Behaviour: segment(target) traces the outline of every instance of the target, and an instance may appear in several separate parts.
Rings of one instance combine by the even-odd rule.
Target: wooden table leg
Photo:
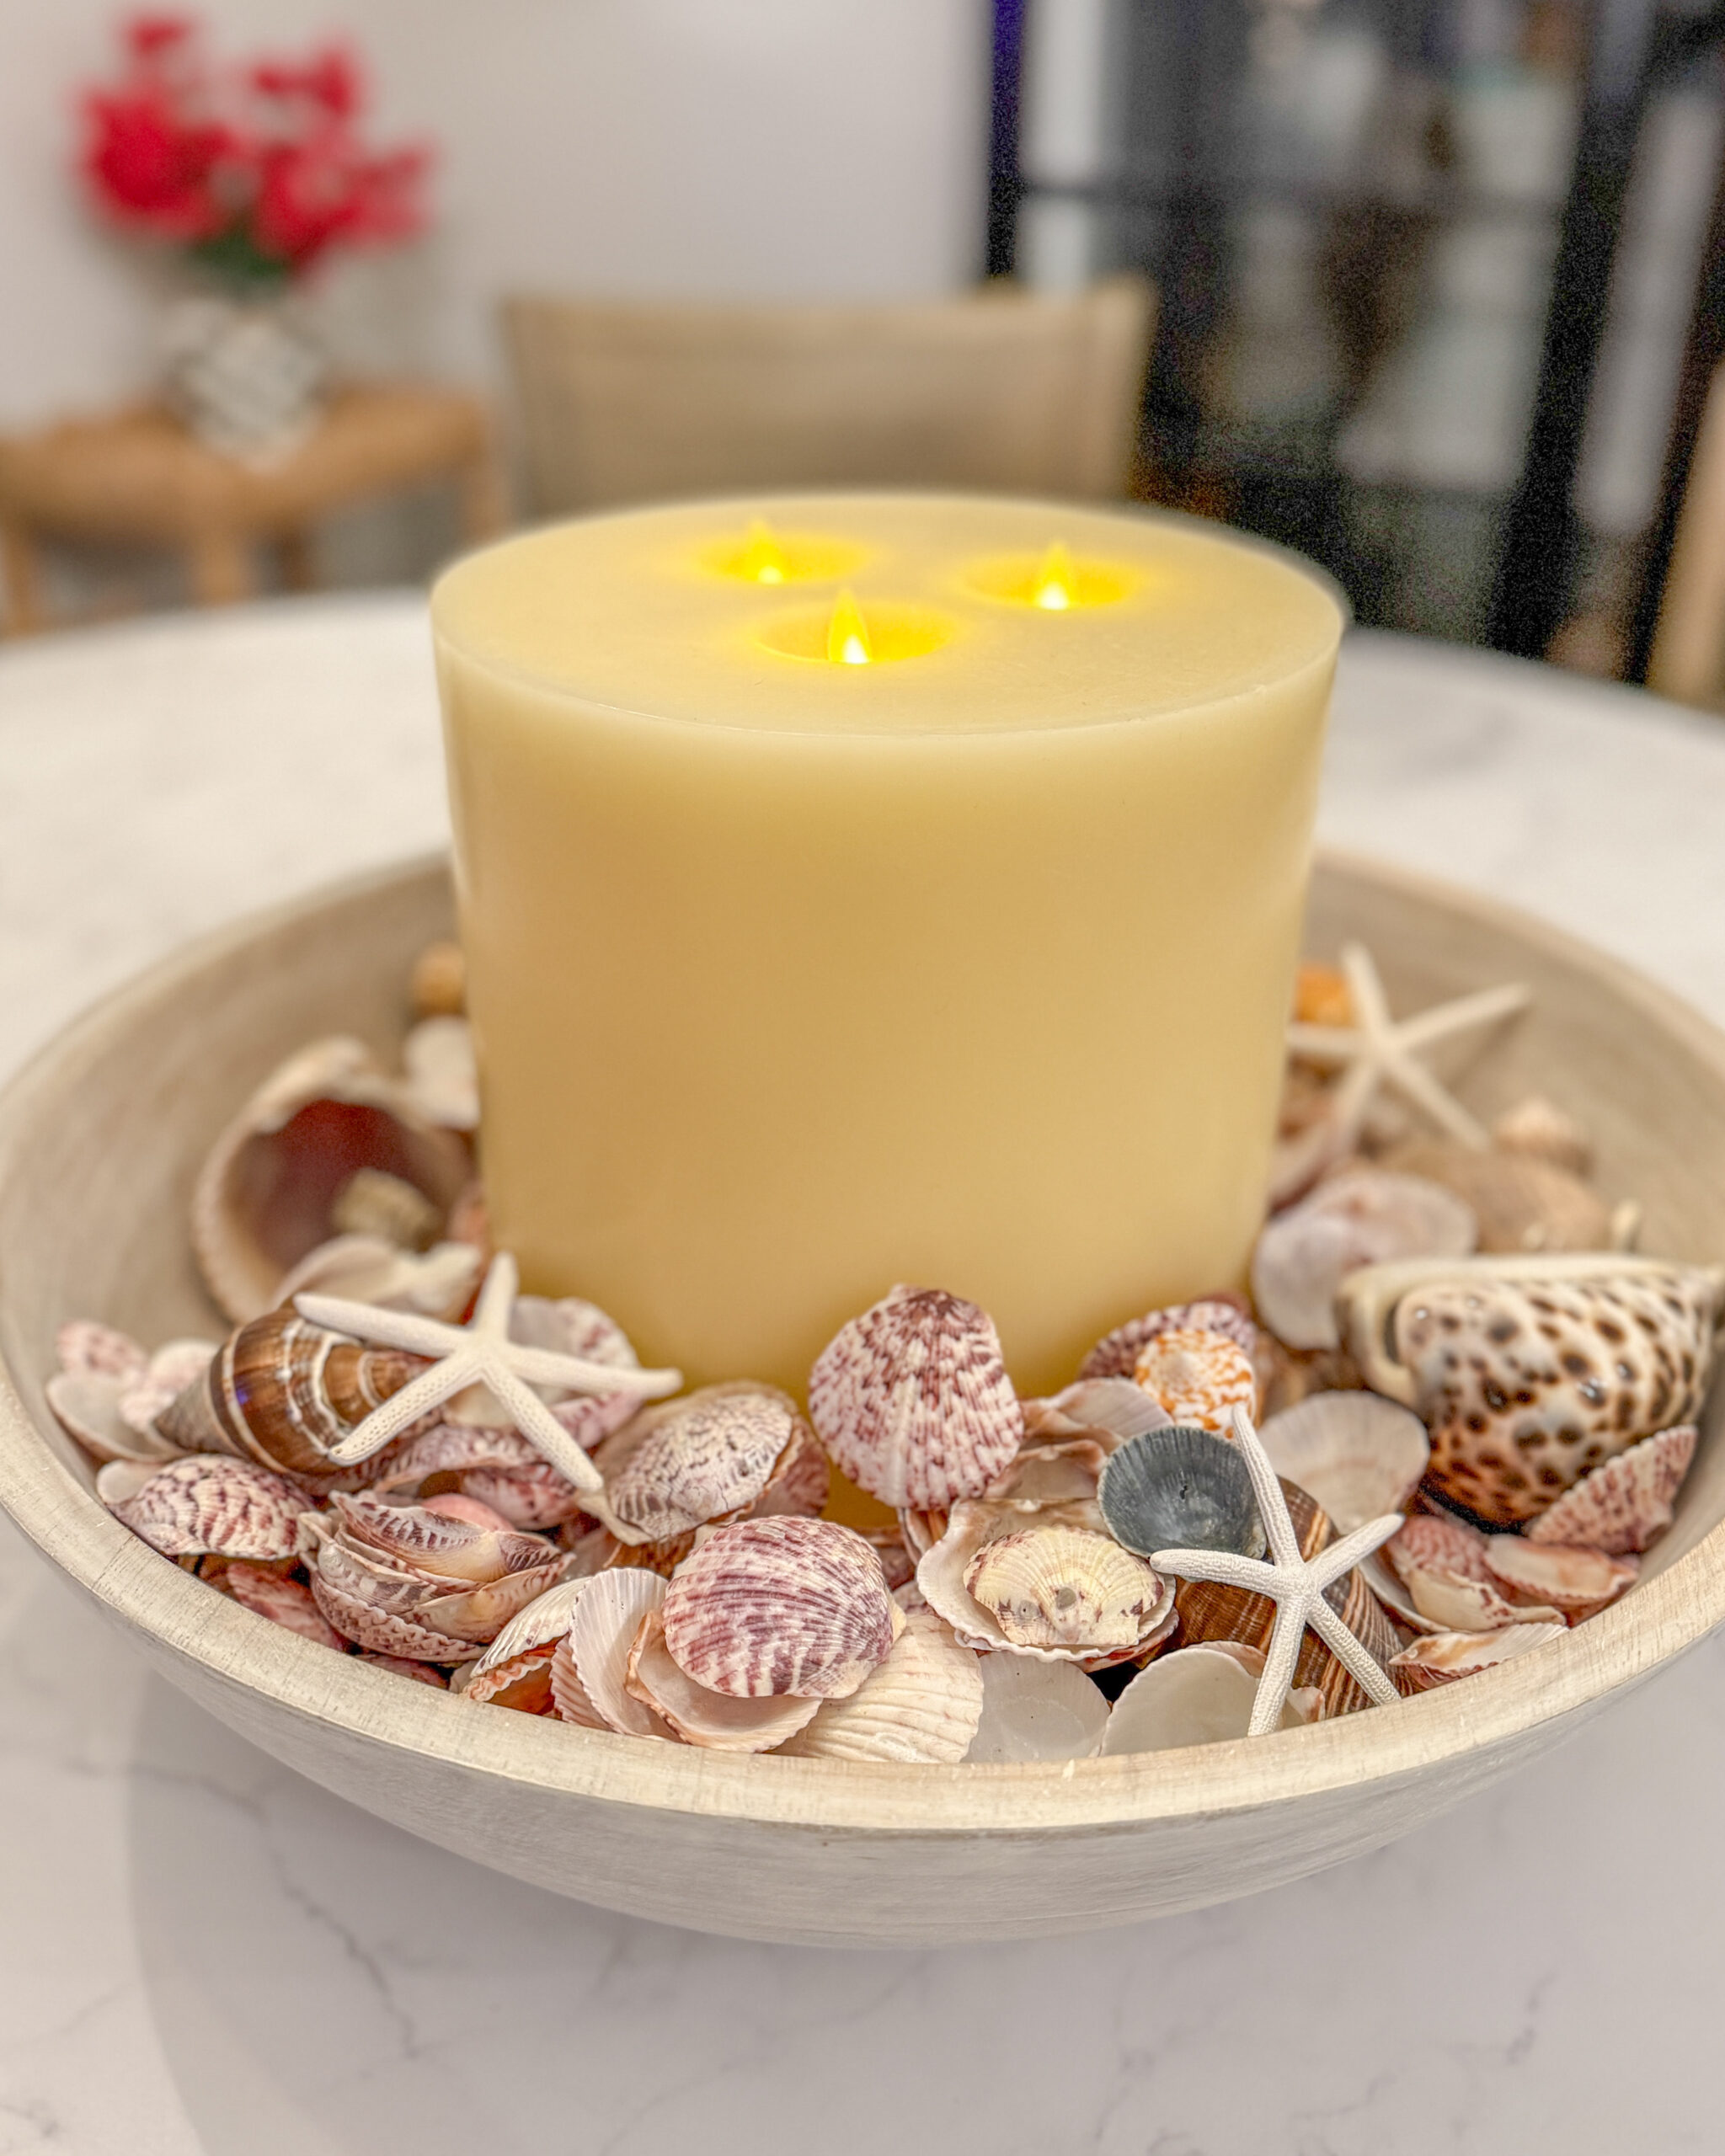
[[[248,546],[241,536],[229,530],[219,529],[201,532],[191,542],[189,552],[194,598],[200,606],[214,606],[231,603],[254,596],[258,587]]]
[[[5,614],[0,633],[19,635],[39,630],[45,627],[38,557],[28,527],[13,519],[0,520],[0,582],[3,582]]]
[[[280,532],[277,541],[277,551],[284,584],[288,590],[296,592],[312,591],[317,586],[315,558],[311,534],[305,527],[299,527]]]

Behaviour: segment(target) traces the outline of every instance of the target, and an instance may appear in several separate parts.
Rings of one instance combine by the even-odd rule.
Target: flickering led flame
[[[1057,542],[1049,545],[1039,569],[1031,603],[1044,611],[1065,611],[1074,604],[1074,572],[1068,550],[1063,543]]]
[[[778,585],[786,582],[787,565],[783,550],[771,526],[762,520],[751,520],[740,558],[738,574],[744,579],[764,584]]]
[[[852,665],[868,664],[873,655],[868,625],[852,593],[846,589],[838,595],[828,624],[826,641],[826,656],[830,662]]]

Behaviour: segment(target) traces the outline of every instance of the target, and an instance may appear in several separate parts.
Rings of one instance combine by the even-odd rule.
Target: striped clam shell
[[[228,1456],[197,1454],[177,1459],[163,1465],[115,1460],[99,1470],[97,1492],[117,1518],[153,1548],[173,1557],[211,1554],[257,1561],[280,1561],[296,1555],[297,1522],[312,1502],[303,1491],[277,1473]]]
[[[684,1673],[708,1689],[738,1699],[784,1695],[817,1699],[847,1696],[885,1659],[905,1620],[887,1588],[879,1557],[863,1537],[833,1522],[789,1515],[742,1521],[713,1529],[670,1579],[663,1605],[666,1649]]]

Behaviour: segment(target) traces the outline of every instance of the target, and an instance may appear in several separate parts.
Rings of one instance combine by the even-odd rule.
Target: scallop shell
[[[1383,1555],[1399,1576],[1405,1578],[1414,1568],[1444,1569],[1482,1582],[1491,1577],[1484,1551],[1487,1538],[1469,1524],[1441,1513],[1419,1513],[1409,1518],[1382,1549]]]
[[[199,1337],[171,1340],[152,1354],[144,1371],[124,1381],[116,1405],[121,1421],[135,1433],[145,1438],[157,1437],[155,1423],[185,1389],[206,1372],[219,1348],[219,1342]]]
[[[1226,1644],[1197,1644],[1159,1657],[1133,1678],[1114,1704],[1102,1745],[1103,1756],[1143,1753],[1247,1737],[1265,1658],[1260,1651]],[[1290,1729],[1320,1718],[1321,1695],[1304,1687],[1290,1694],[1284,1705],[1279,1727]]]
[[[1498,1630],[1482,1632],[1446,1631],[1420,1639],[1392,1657],[1388,1665],[1391,1678],[1403,1694],[1412,1694],[1487,1669],[1564,1636],[1566,1628],[1559,1622],[1536,1621],[1515,1623]]]
[[[115,1460],[102,1469],[97,1477],[97,1493],[118,1518],[152,1547],[172,1557],[212,1553],[264,1562],[290,1559],[296,1553],[296,1521],[312,1502],[303,1490],[280,1476],[248,1462],[219,1455],[192,1455],[162,1465]]]
[[[737,1699],[789,1694],[817,1699],[848,1697],[886,1657],[904,1620],[888,1589],[879,1559],[862,1536],[835,1523],[790,1515],[740,1521],[712,1529],[670,1580],[664,1604],[665,1644],[680,1668],[702,1687]]]
[[[1694,1456],[1698,1434],[1693,1423],[1669,1428],[1641,1441],[1586,1475],[1525,1530],[1529,1541],[1585,1545],[1616,1556],[1643,1553],[1673,1522],[1674,1502]]]
[[[1046,1401],[1026,1406],[1027,1437],[1033,1409],[1039,1407],[1045,1414],[1056,1414],[1077,1428],[1103,1432],[1122,1442],[1154,1429],[1170,1427],[1172,1417],[1129,1375],[1082,1379]]]
[[[1545,1604],[1574,1625],[1597,1613],[1627,1589],[1639,1576],[1639,1560],[1610,1556],[1598,1550],[1551,1543],[1532,1543],[1518,1534],[1487,1538],[1487,1561],[1494,1577],[1512,1599],[1523,1604]]]
[[[199,1265],[216,1305],[233,1321],[243,1323],[275,1306],[282,1275],[332,1234],[331,1211],[339,1193],[359,1168],[378,1169],[414,1187],[443,1217],[472,1174],[465,1141],[424,1117],[400,1082],[387,1075],[360,1042],[342,1036],[312,1043],[272,1073],[221,1136],[197,1177],[192,1199],[192,1239]]]
[[[1080,1368],[1079,1381],[1131,1376],[1142,1349],[1158,1335],[1172,1330],[1199,1330],[1219,1332],[1231,1339],[1251,1357],[1257,1353],[1258,1328],[1237,1298],[1215,1296],[1152,1310],[1110,1331],[1089,1351]]]
[[[435,1689],[448,1689],[448,1678],[446,1673],[423,1662],[386,1652],[364,1651],[351,1658],[368,1666]]]
[[[823,1443],[844,1475],[869,1493],[894,1507],[937,1508],[980,1492],[1009,1461],[1023,1436],[1023,1415],[1005,1369],[994,1324],[978,1306],[943,1291],[903,1286],[843,1327],[816,1360],[808,1388],[810,1417]]]
[[[83,1371],[59,1371],[48,1377],[45,1389],[49,1406],[61,1427],[97,1461],[165,1462],[176,1457],[183,1449],[152,1430],[141,1433],[120,1413],[124,1380],[113,1376]]]
[[[393,1503],[362,1493],[336,1493],[331,1500],[338,1532],[350,1547],[372,1550],[425,1581],[483,1586],[544,1566],[556,1554],[540,1539],[489,1520],[477,1521],[443,1506]]]
[[[1413,1494],[1426,1470],[1431,1448],[1423,1424],[1409,1409],[1365,1391],[1319,1392],[1267,1419],[1259,1429],[1260,1440],[1277,1473],[1311,1492],[1342,1534],[1402,1508]]]
[[[906,1613],[905,1627],[885,1660],[848,1699],[823,1702],[810,1724],[782,1748],[786,1755],[841,1759],[952,1764],[964,1758],[975,1735],[983,1710],[983,1680],[978,1656],[959,1643],[949,1627],[931,1610],[921,1606]]]
[[[662,1717],[630,1692],[627,1684],[630,1647],[645,1617],[660,1609],[665,1593],[665,1582],[654,1572],[626,1569],[593,1576],[575,1603],[567,1637],[567,1657],[583,1698],[605,1726],[622,1734],[664,1737],[670,1733]],[[573,1689],[559,1699],[559,1710],[567,1721],[579,1720],[579,1702]],[[554,1656],[553,1678],[554,1696],[560,1684],[560,1661]]]
[[[517,1296],[510,1315],[510,1335],[517,1343],[630,1370],[639,1368],[634,1348],[622,1328],[601,1308],[579,1298],[548,1299],[531,1295]],[[569,1433],[590,1451],[633,1416],[641,1406],[639,1394],[621,1391],[615,1394],[577,1394],[551,1402],[551,1412]]]
[[[300,1292],[322,1293],[449,1321],[458,1320],[470,1303],[483,1266],[483,1254],[471,1244],[451,1241],[438,1242],[421,1253],[404,1249],[377,1235],[341,1235],[316,1246],[279,1282],[277,1302],[289,1305]]]
[[[578,1674],[569,1638],[566,1636],[554,1643],[551,1657],[549,1682],[553,1711],[558,1719],[572,1726],[602,1729],[612,1727],[597,1709]],[[632,1700],[629,1705],[644,1716],[649,1711]],[[624,1642],[626,1668],[628,1639]]]
[[[1545,1161],[1578,1177],[1586,1177],[1593,1166],[1593,1149],[1583,1126],[1543,1096],[1528,1096],[1498,1117],[1490,1129],[1493,1142],[1499,1150]]]
[[[252,1321],[229,1337],[206,1370],[157,1421],[162,1437],[185,1450],[224,1449],[298,1476],[329,1481],[344,1472],[328,1459],[328,1448],[347,1435],[375,1408],[429,1365],[424,1359],[393,1350],[361,1347],[283,1308]]]
[[[1276,1614],[1276,1604],[1268,1596],[1213,1582],[1180,1582],[1175,1594],[1183,1645],[1233,1641],[1263,1651],[1268,1649]],[[1357,1568],[1328,1590],[1326,1597],[1361,1645],[1383,1663],[1400,1644],[1388,1618]],[[1326,1716],[1359,1711],[1372,1704],[1362,1689],[1319,1638],[1308,1630],[1302,1641],[1295,1665],[1295,1688],[1315,1687],[1322,1693]],[[1284,1480],[1281,1484],[1301,1554],[1310,1559],[1334,1539],[1334,1529],[1324,1512],[1306,1492]]]
[[[626,1682],[629,1691],[689,1744],[720,1750],[756,1753],[774,1748],[807,1726],[822,1704],[817,1697],[781,1693],[745,1695],[718,1693],[697,1683],[674,1659],[668,1648],[665,1609],[654,1609],[643,1620],[628,1652]]]
[[[1219,1432],[1229,1428],[1236,1406],[1255,1416],[1258,1401],[1257,1374],[1251,1354],[1227,1335],[1198,1328],[1171,1328],[1153,1337],[1141,1350],[1134,1368],[1134,1379],[1175,1423]]]
[[[698,1525],[738,1516],[761,1499],[776,1465],[808,1429],[790,1396],[770,1386],[740,1381],[711,1386],[639,1412],[600,1449],[595,1460],[605,1477],[607,1497],[618,1517],[655,1541],[690,1533]],[[820,1494],[814,1510],[825,1502],[824,1474]]]
[[[1108,1721],[1108,1701],[1095,1684],[1071,1662],[1034,1660],[1021,1655],[988,1652],[979,1658],[983,1700],[980,1720],[965,1758],[973,1764],[1008,1764],[1090,1758],[1098,1753]]]
[[[476,1704],[490,1704],[534,1715],[553,1715],[557,1712],[551,1674],[555,1643],[545,1643],[481,1668],[476,1664],[459,1683],[452,1679],[451,1687]]]
[[[1028,1528],[989,1541],[969,1562],[963,1575],[965,1588],[1013,1647],[1130,1651],[1138,1646],[1146,1620],[1164,1600],[1164,1583],[1151,1567],[1108,1536],[1065,1526]]]
[[[579,1515],[581,1492],[548,1462],[517,1429],[488,1424],[440,1422],[410,1432],[352,1470],[343,1480],[381,1494],[430,1495],[452,1486],[487,1503],[513,1527],[525,1530],[548,1530]]]
[[[1407,1263],[1370,1267],[1348,1280],[1338,1299],[1351,1348],[1372,1387],[1414,1409],[1432,1433],[1431,1487],[1493,1524],[1514,1525],[1536,1517],[1589,1470],[1653,1433],[1692,1418],[1707,1387],[1725,1285],[1725,1270],[1599,1253]]]
[[[296,1578],[264,1565],[236,1560],[227,1566],[220,1582],[224,1591],[244,1607],[317,1644],[345,1653],[348,1643],[328,1623],[317,1607],[309,1588]]]
[[[1158,1549],[1191,1548],[1231,1550],[1257,1558],[1265,1549],[1265,1537],[1244,1460],[1232,1443],[1209,1431],[1172,1426],[1132,1439],[1111,1455],[1103,1470],[1097,1494],[1104,1522],[1112,1535],[1128,1550],[1146,1557]]]
[[[1284,1344],[1297,1350],[1333,1348],[1341,1342],[1333,1300],[1342,1281],[1356,1268],[1379,1262],[1426,1255],[1461,1257],[1475,1248],[1477,1228],[1470,1208],[1452,1193],[1418,1177],[1368,1167],[1338,1171],[1298,1204],[1273,1217],[1260,1234],[1252,1262],[1252,1287],[1258,1316]]]
[[[1570,1171],[1526,1152],[1482,1150],[1451,1140],[1419,1138],[1399,1147],[1386,1158],[1386,1166],[1438,1183],[1454,1193],[1472,1209],[1478,1225],[1478,1249],[1482,1252],[1601,1251],[1611,1244],[1611,1214],[1605,1201]]]
[[[1562,1614],[1555,1606],[1525,1607],[1509,1598],[1492,1579],[1481,1580],[1439,1566],[1407,1564],[1400,1573],[1413,1608],[1433,1630],[1484,1633],[1511,1624],[1537,1620],[1562,1621]]]
[[[1101,1514],[1094,1502],[1037,1508],[1028,1517],[1006,1502],[964,1500],[953,1508],[945,1531],[918,1561],[917,1586],[928,1604],[952,1626],[962,1644],[981,1652],[1001,1652],[1097,1668],[1146,1653],[1173,1630],[1173,1588],[1103,1534]],[[1007,1589],[1025,1575],[1034,1583],[1034,1595],[1048,1601],[1068,1588],[1076,1599],[1064,1609],[1055,1604],[1051,1623],[1038,1623],[1013,1620],[1017,1632],[1078,1630],[1075,1620],[1094,1608],[1106,1637],[1013,1638],[967,1583],[975,1562],[992,1544],[1020,1537],[1029,1542],[1046,1535],[1057,1539],[1044,1557],[1023,1548],[1009,1555],[1003,1571],[991,1568],[975,1575],[1004,1608]],[[1096,1554],[1092,1545],[1124,1558],[1137,1570],[1129,1573],[1109,1562],[1098,1587],[1087,1577],[1087,1561]],[[1126,1610],[1136,1609],[1135,1637],[1120,1643]],[[1156,1582],[1156,1593],[1146,1595],[1146,1579]]]
[[[148,1366],[149,1354],[141,1343],[115,1328],[93,1320],[67,1321],[58,1328],[56,1337],[56,1357],[62,1372],[71,1375],[98,1376],[122,1381],[142,1376]]]
[[[501,1629],[474,1664],[474,1674],[483,1675],[505,1662],[542,1646],[552,1646],[569,1634],[579,1598],[593,1582],[585,1578],[561,1581],[538,1595]]]

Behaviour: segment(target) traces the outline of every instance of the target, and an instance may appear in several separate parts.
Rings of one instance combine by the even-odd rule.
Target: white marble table
[[[417,1844],[292,1776],[183,1702],[73,1602],[8,1528],[0,1536],[0,2156],[638,2156],[692,2143],[759,2156],[899,2150],[1039,2156],[1506,2156],[1719,2148],[1715,2060],[1725,1988],[1716,1940],[1725,1909],[1725,1641],[1702,1651],[1530,1771],[1376,1857],[1250,1902],[1111,1935],[1019,1946],[869,1956],[772,1949],[690,1935],[553,1900]],[[0,653],[0,1064],[8,1069],[81,1005],[192,932],[344,872],[436,844],[444,831],[439,748],[421,602],[409,598],[300,603],[42,642]],[[1725,726],[1542,670],[1450,649],[1362,635],[1347,650],[1323,819],[1324,835],[1518,900],[1637,962],[1725,1022]]]

